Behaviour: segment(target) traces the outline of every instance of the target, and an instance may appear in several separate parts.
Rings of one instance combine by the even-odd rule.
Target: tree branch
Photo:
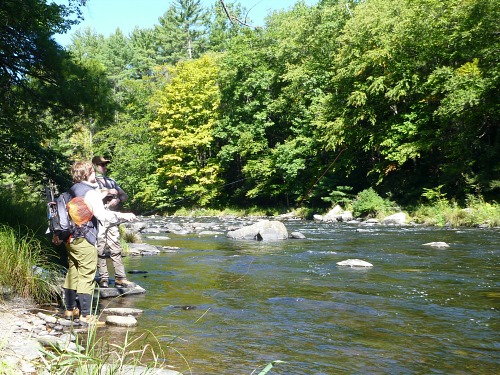
[[[251,25],[241,20],[237,17],[231,14],[224,1],[225,0],[220,0],[221,6],[222,4],[223,9],[232,25],[236,22],[244,26],[254,28],[258,28],[258,27]]]

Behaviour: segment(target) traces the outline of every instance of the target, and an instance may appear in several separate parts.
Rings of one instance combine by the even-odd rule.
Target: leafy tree
[[[495,115],[480,103],[491,103],[490,98],[498,85],[493,75],[486,79],[484,74],[492,74],[491,41],[495,40],[493,23],[499,12],[489,0],[443,2],[439,1],[396,1],[372,0],[358,4],[337,40],[340,45],[333,66],[334,76],[331,83],[334,88],[322,109],[322,125],[328,135],[328,141],[332,148],[347,144],[350,150],[355,149],[370,164],[365,164],[370,177],[368,184],[380,183],[402,195],[413,189],[415,195],[419,194],[418,185],[446,182],[447,189],[455,195],[461,190],[454,182],[463,180],[463,173],[478,173],[476,161],[482,147],[492,151],[496,146],[497,121],[490,121]],[[351,163],[361,158],[350,154]],[[477,126],[478,116],[483,126]]]
[[[321,23],[320,12],[299,3],[291,12],[278,12],[269,17],[267,30],[244,30],[244,35],[233,39],[227,54],[222,61],[221,73],[222,107],[224,116],[216,133],[222,145],[219,156],[229,181],[245,177],[245,181],[235,194],[239,201],[252,199],[254,203],[281,204],[291,205],[303,199],[311,183],[327,168],[329,156],[321,142],[321,136],[313,125],[316,110],[313,103],[321,101],[328,77],[317,60],[324,57],[324,44],[331,39],[316,40]]]
[[[174,0],[164,15],[159,18],[159,24],[156,28],[157,48],[157,52],[156,56],[158,64],[174,64],[181,60],[197,58],[206,50],[205,29],[208,19],[208,13],[201,5],[200,0]]]
[[[170,82],[153,97],[157,114],[151,126],[159,134],[162,153],[159,163],[158,173],[160,180],[161,195],[162,203],[171,203],[176,200],[190,199],[203,206],[212,201],[217,195],[217,187],[220,183],[219,166],[215,158],[216,152],[212,133],[219,114],[220,93],[217,83],[218,68],[215,55],[205,55],[195,60],[180,62],[170,72]]]
[[[84,101],[87,94],[95,88],[82,85],[82,78],[90,74],[87,70],[75,64],[70,57],[52,38],[52,34],[64,32],[73,24],[78,22],[79,8],[85,1],[69,1],[67,5],[59,5],[40,0],[27,0],[13,1],[7,0],[2,2],[0,10],[0,93],[2,100],[0,113],[0,171],[14,170],[19,173],[24,172],[40,180],[48,177],[61,182],[65,173],[59,169],[67,164],[57,148],[53,146],[53,140],[66,119],[81,115],[83,111],[92,111],[92,104]],[[74,15],[78,18],[70,19]]]
[[[211,51],[216,52],[223,52],[228,50],[232,38],[240,34],[243,26],[230,17],[235,17],[239,19],[243,17],[245,10],[239,3],[235,4],[231,3],[224,3],[226,10],[224,10],[220,1],[216,1],[212,7],[210,12],[212,15],[207,26],[208,42],[207,48]],[[225,11],[229,12],[229,16]]]
[[[156,65],[155,58],[156,57],[155,50],[155,34],[153,29],[145,29],[135,28],[130,36],[130,42],[129,44],[132,54],[131,58],[129,62],[129,66],[132,71],[130,76],[137,79],[152,76],[154,67]]]
[[[106,155],[112,159],[109,172],[112,177],[116,179],[129,196],[129,200],[125,203],[134,209],[143,210],[151,210],[157,201],[159,187],[155,173],[158,166],[159,150],[158,144],[159,140],[157,134],[149,129],[149,124],[152,118],[153,112],[149,105],[150,99],[157,87],[153,77],[145,77],[141,79],[131,79],[125,80],[120,84],[121,92],[121,107],[115,114],[114,122],[96,134],[93,139],[93,148],[94,154]]]

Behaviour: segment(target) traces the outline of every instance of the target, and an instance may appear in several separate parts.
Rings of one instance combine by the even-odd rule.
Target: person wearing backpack
[[[109,274],[107,266],[107,261],[106,250],[109,250],[109,256],[112,262],[114,271],[115,281],[114,285],[118,288],[132,288],[137,285],[127,279],[123,262],[119,229],[117,225],[112,225],[108,222],[103,222],[104,228],[99,233],[97,246],[98,252],[98,263],[97,267],[100,287],[105,288],[109,288]],[[107,176],[107,165],[111,162],[101,156],[95,156],[92,160],[96,170],[96,180],[101,190],[101,195],[105,208],[114,212],[118,209],[119,205],[126,200],[128,196],[115,180]]]
[[[76,229],[65,244],[68,254],[68,261],[69,265],[64,284],[64,288],[66,304],[66,311],[65,316],[70,316],[72,311],[75,319],[76,300],[77,296],[80,305],[79,320],[85,324],[97,324],[97,318],[91,314],[91,309],[94,286],[94,281],[97,265],[97,251],[96,247],[98,231],[103,230],[101,223],[106,222],[115,222],[121,220],[133,221],[136,217],[133,213],[125,213],[113,212],[105,209],[98,186],[93,165],[90,161],[81,161],[73,163],[71,169],[74,184],[69,190],[74,197],[83,199],[84,204],[73,209],[68,203],[68,212],[77,225]],[[85,216],[91,220],[80,219]]]

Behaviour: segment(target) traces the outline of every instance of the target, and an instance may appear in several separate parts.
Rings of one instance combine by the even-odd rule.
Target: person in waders
[[[97,251],[96,247],[98,232],[103,229],[100,223],[105,222],[116,222],[120,220],[132,221],[137,217],[132,213],[125,213],[113,212],[105,209],[102,201],[101,194],[98,189],[94,167],[90,161],[74,162],[71,169],[74,185],[69,189],[73,196],[83,198],[87,210],[83,205],[75,212],[71,212],[71,208],[67,209],[77,225],[80,216],[87,216],[88,221],[79,225],[65,245],[67,250],[69,265],[64,284],[64,289],[66,308],[65,317],[75,319],[79,318],[79,322],[85,324],[98,324],[98,318],[91,313],[95,277],[97,265]],[[79,305],[77,309],[77,297]]]
[[[132,288],[137,285],[127,279],[123,262],[119,229],[117,225],[112,225],[108,220],[103,223],[103,230],[99,231],[97,246],[98,252],[98,263],[97,268],[100,288],[109,288],[109,274],[107,264],[108,253],[113,265],[115,281],[114,285],[118,288]],[[95,156],[92,160],[96,170],[96,180],[101,191],[101,196],[104,206],[108,210],[114,212],[118,209],[120,204],[126,200],[128,196],[115,180],[107,176],[107,167],[110,161],[101,156]]]

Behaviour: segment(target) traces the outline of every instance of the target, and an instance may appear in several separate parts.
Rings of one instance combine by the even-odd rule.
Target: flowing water
[[[449,229],[321,224],[305,221],[284,222],[289,232],[300,230],[308,239],[273,242],[239,241],[226,239],[225,234],[204,236],[168,234],[167,240],[145,240],[153,245],[178,246],[179,250],[149,257],[128,257],[125,261],[126,269],[146,271],[129,277],[147,290],[147,294],[114,299],[110,306],[128,306],[143,309],[136,331],[151,330],[167,348],[166,360],[184,374],[256,374],[271,361],[280,360],[268,374],[500,374],[500,276],[500,231],[496,229]],[[336,266],[336,262],[355,258],[373,263],[373,268],[359,269]],[[449,243],[450,248],[435,248],[423,245],[434,240]]]

